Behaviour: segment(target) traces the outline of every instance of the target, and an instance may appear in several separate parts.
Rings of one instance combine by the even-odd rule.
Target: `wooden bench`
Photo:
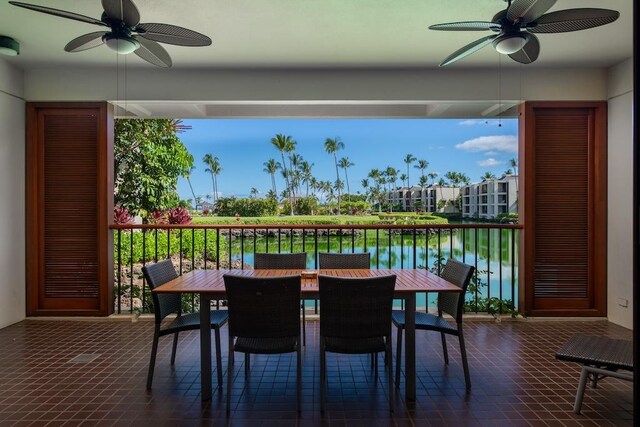
[[[590,379],[595,389],[598,380],[609,376],[633,382],[633,374],[616,372],[620,370],[633,371],[633,352],[632,341],[592,336],[574,335],[557,351],[555,357],[559,360],[579,363],[583,365],[574,405],[574,412],[579,415],[586,386],[587,380]]]

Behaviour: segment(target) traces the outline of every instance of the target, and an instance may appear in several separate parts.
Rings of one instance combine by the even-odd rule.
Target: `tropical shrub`
[[[113,220],[115,224],[119,225],[130,224],[133,222],[133,217],[126,208],[119,206],[114,206],[114,215]]]

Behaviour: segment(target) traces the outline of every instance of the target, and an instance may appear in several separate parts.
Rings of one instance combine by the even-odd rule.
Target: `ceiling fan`
[[[490,22],[482,21],[469,21],[438,24],[429,26],[430,30],[453,31],[475,31],[490,30],[495,33],[475,41],[454,52],[442,61],[439,65],[445,66],[455,62],[473,53],[490,44],[501,54],[507,54],[512,59],[523,64],[533,63],[538,57],[540,50],[540,42],[534,33],[556,33],[576,31],[596,27],[614,22],[619,16],[619,12],[613,10],[593,8],[581,8],[569,9],[546,13],[556,2],[556,0],[505,0],[508,4],[507,8],[497,13]]]
[[[161,23],[140,23],[140,13],[132,0],[102,0],[103,12],[99,20],[72,12],[31,4],[14,1],[8,1],[12,5],[60,17],[97,25],[108,29],[83,35],[71,40],[63,49],[68,52],[79,52],[105,44],[110,48],[120,54],[134,53],[145,61],[160,67],[171,67],[172,62],[168,53],[158,42],[182,46],[209,46],[212,42],[210,38],[200,33],[178,26]]]

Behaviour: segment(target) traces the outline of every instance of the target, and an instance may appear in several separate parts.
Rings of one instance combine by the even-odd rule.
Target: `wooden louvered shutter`
[[[106,104],[45,104],[28,104],[27,155],[27,315],[108,315],[112,310],[112,240],[108,228],[112,213],[112,123],[112,119]]]
[[[520,127],[521,185],[525,190],[521,195],[520,213],[525,225],[523,250],[521,254],[521,305],[527,314],[536,316],[605,316],[606,310],[606,103],[553,103],[535,102],[524,104]]]

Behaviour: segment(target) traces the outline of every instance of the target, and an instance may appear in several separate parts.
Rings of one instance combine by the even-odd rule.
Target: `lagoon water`
[[[255,252],[300,252],[304,251],[308,252],[307,269],[317,269],[315,253],[320,252],[369,252],[371,256],[371,268],[427,268],[437,271],[438,253],[445,259],[451,257],[467,263],[476,266],[480,288],[478,297],[483,298],[488,296],[517,301],[518,249],[518,230],[482,229],[459,229],[453,231],[443,230],[438,234],[429,235],[395,234],[389,235],[383,230],[379,231],[377,239],[375,230],[367,230],[367,235],[318,237],[317,248],[313,237],[307,236],[304,240],[299,236],[292,237],[287,236],[256,239]],[[232,244],[232,259],[243,259],[245,264],[253,265],[254,239],[245,239],[242,249],[239,242]],[[417,301],[418,307],[425,307],[426,295],[420,294]],[[432,294],[428,296],[429,306],[435,306],[436,294]],[[307,302],[309,307],[313,307],[313,302]],[[468,294],[467,300],[475,296]]]

